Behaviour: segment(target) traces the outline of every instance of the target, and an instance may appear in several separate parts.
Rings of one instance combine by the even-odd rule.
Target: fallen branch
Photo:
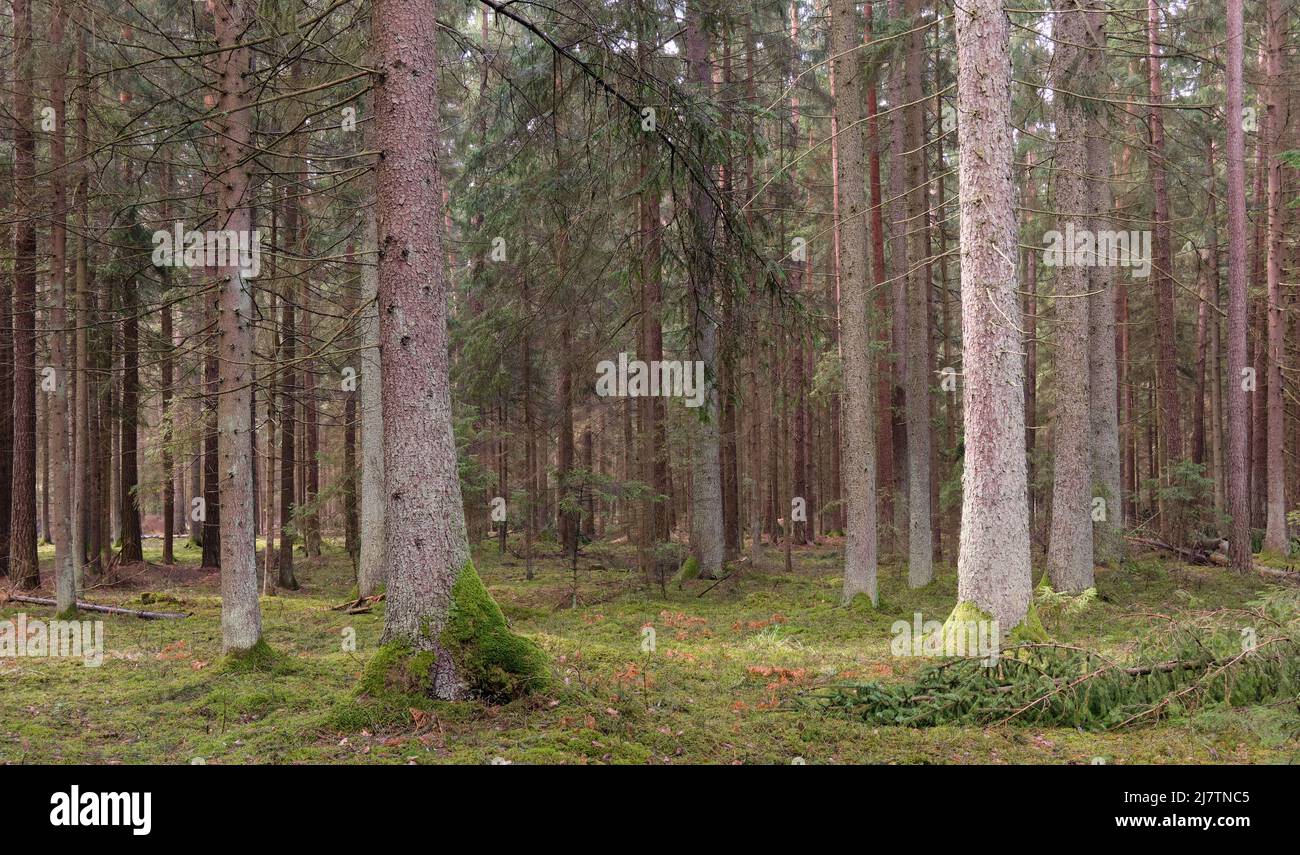
[[[190,613],[144,611],[112,606],[101,605],[77,601],[76,606],[77,610],[129,616],[150,620],[157,619],[165,619],[184,618],[188,617]],[[4,603],[10,601],[54,607],[58,604],[53,599],[10,594],[4,599]]]

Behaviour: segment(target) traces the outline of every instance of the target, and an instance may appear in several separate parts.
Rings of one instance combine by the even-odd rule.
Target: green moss
[[[57,613],[55,619],[61,621],[72,620],[76,618],[78,614],[75,605]]]
[[[547,660],[540,648],[533,642],[511,631],[500,608],[487,591],[471,561],[467,561],[452,587],[452,604],[440,640],[443,648],[454,655],[461,676],[477,693],[494,698],[514,698],[546,687],[550,677]]]
[[[426,695],[432,691],[432,670],[437,658],[433,651],[414,651],[409,645],[395,642],[381,646],[365,667],[362,678],[357,690],[359,694],[375,698],[385,697],[394,693]]]
[[[683,582],[698,579],[700,575],[700,569],[698,559],[694,556],[689,556],[682,564],[672,580],[680,586]]]
[[[1051,640],[1042,623],[1038,614],[1035,603],[1031,600],[1026,616],[1017,626],[1012,629],[1008,636],[1008,640],[1010,644],[1033,643],[1044,643]]]
[[[232,673],[284,671],[289,667],[283,656],[273,649],[264,638],[260,638],[252,647],[245,650],[231,650],[226,652],[221,670]]]

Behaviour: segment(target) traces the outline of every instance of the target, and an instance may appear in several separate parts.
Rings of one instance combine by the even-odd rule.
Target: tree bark
[[[35,145],[33,133],[33,108],[32,17],[31,0],[13,0],[15,154],[14,167],[15,222],[13,317],[13,439],[12,502],[10,517],[9,571],[14,585],[22,590],[40,586],[36,530],[35,311],[36,287],[36,226]]]
[[[220,503],[223,517],[221,540],[222,652],[239,655],[258,645],[262,637],[257,580],[251,432],[251,405],[254,307],[251,288],[236,260],[220,269],[218,345],[221,358],[217,412]],[[214,0],[215,32],[220,53],[217,58],[221,134],[219,138],[218,224],[224,229],[251,236],[252,229],[247,162],[249,157],[252,121],[246,77],[251,65],[251,49],[239,46],[251,25],[254,9],[251,0]]]
[[[1017,626],[1027,614],[1031,593],[1024,436],[1023,363],[1019,330],[1008,320],[1017,316],[1016,224],[1011,103],[1010,23],[1000,0],[971,0],[956,6],[958,77],[957,107],[960,169],[963,384],[965,458],[962,523],[958,564],[958,599],[996,618],[1004,630]]]
[[[1250,543],[1247,476],[1248,406],[1246,385],[1247,348],[1246,215],[1243,113],[1243,0],[1227,0],[1226,32],[1227,122],[1226,158],[1227,166],[1228,244],[1228,307],[1227,356],[1228,360],[1227,397],[1227,447],[1228,512],[1231,519],[1229,541],[1231,565],[1240,573],[1251,573],[1252,563]]]
[[[864,180],[864,74],[858,55],[860,18],[854,0],[833,0],[831,7],[831,50],[838,91],[835,103],[840,159],[838,191],[841,211],[840,272],[840,346],[843,369],[842,411],[844,420],[842,466],[846,521],[845,569],[841,597],[845,604],[861,593],[869,597],[873,606],[878,604],[877,576],[876,415],[875,357],[873,353],[868,262],[868,221]]]

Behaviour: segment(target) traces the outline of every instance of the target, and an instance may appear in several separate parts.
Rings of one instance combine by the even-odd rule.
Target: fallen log
[[[78,610],[119,615],[131,616],[147,620],[160,619],[186,618],[190,614],[173,612],[158,612],[130,609],[89,603],[79,601],[75,604]],[[9,594],[2,602],[17,602],[54,607],[58,604],[54,599],[13,594]]]
[[[1226,541],[1210,540],[1200,542],[1194,549],[1180,547],[1152,538],[1129,536],[1127,540],[1136,544],[1165,551],[1182,558],[1194,564],[1231,567],[1231,560],[1221,551],[1217,551],[1212,547],[1226,548]],[[1270,567],[1252,562],[1252,570],[1259,575],[1293,584],[1300,584],[1300,572]]]

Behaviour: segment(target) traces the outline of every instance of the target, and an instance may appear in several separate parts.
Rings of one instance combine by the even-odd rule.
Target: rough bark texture
[[[1085,46],[1089,37],[1088,13],[1080,0],[1057,0],[1053,22],[1053,75],[1056,137],[1053,158],[1053,204],[1057,211],[1054,229],[1065,237],[1067,255],[1056,259],[1052,281],[1055,324],[1053,443],[1053,488],[1047,565],[1053,587],[1059,591],[1082,591],[1093,584],[1093,545],[1091,520],[1090,385],[1088,354],[1090,270],[1097,259],[1088,259],[1081,248],[1077,253],[1068,236],[1085,233],[1091,228],[1086,131],[1088,106],[1081,98],[1067,93],[1086,80],[1091,69]]]
[[[366,222],[365,265],[362,269],[363,306],[362,329],[364,348],[360,353],[361,370],[359,379],[361,432],[360,532],[361,548],[358,569],[358,587],[360,596],[372,596],[386,581],[384,517],[384,458],[383,453],[382,378],[379,349],[379,321],[375,303],[378,286],[378,268],[373,254],[377,248],[377,226],[373,210],[368,213]]]
[[[700,578],[715,578],[720,574],[724,552],[724,532],[722,499],[718,388],[718,332],[714,302],[714,246],[718,212],[715,202],[705,185],[713,167],[707,163],[699,163],[691,187],[691,237],[688,264],[691,290],[689,308],[691,335],[691,358],[703,362],[706,386],[704,404],[700,407],[693,439],[694,462],[692,473],[691,506],[692,518],[691,545],[699,564]],[[707,98],[711,89],[708,38],[700,2],[693,0],[687,5],[685,42],[688,80],[694,84],[698,96]]]
[[[68,426],[70,380],[67,333],[68,320],[67,243],[65,100],[66,54],[64,48],[64,17],[62,0],[52,3],[51,38],[54,60],[51,72],[51,98],[55,111],[55,127],[50,143],[54,211],[51,232],[51,277],[53,288],[50,311],[50,366],[54,373],[55,387],[48,398],[47,415],[49,439],[46,493],[51,499],[52,515],[47,532],[55,543],[56,609],[61,614],[76,611],[77,573],[71,536],[72,506],[70,494],[71,460]]]
[[[1244,380],[1247,358],[1246,205],[1245,192],[1244,131],[1242,125],[1243,90],[1243,0],[1227,0],[1227,97],[1226,114],[1228,118],[1226,146],[1228,225],[1228,314],[1227,349],[1228,366],[1227,389],[1227,503],[1231,524],[1229,540],[1232,566],[1240,572],[1250,572],[1252,565],[1250,544],[1247,469],[1247,446],[1249,438],[1247,415],[1249,405]]]
[[[843,483],[847,524],[842,598],[846,603],[858,594],[866,594],[874,605],[878,603],[877,572],[876,449],[874,400],[876,396],[868,278],[868,239],[864,177],[864,120],[863,73],[856,53],[860,20],[853,0],[834,0],[831,6],[833,67],[839,90],[835,109],[840,131],[838,148],[840,161],[838,190],[842,215],[839,265],[840,275],[840,343],[843,366]]]
[[[905,130],[906,155],[905,159],[908,260],[911,266],[906,275],[907,300],[905,361],[903,365],[907,430],[908,551],[908,578],[910,587],[922,586],[932,581],[934,544],[931,515],[931,465],[932,461],[929,380],[930,341],[929,328],[928,270],[922,261],[928,258],[928,185],[924,173],[924,97],[922,92],[924,31],[919,28],[920,0],[905,0],[906,20],[910,28],[905,43],[903,100],[906,104],[902,118]],[[890,170],[895,171],[905,164],[895,163]]]
[[[36,588],[40,582],[37,554],[36,510],[36,381],[35,372],[36,222],[40,215],[36,207],[34,126],[32,84],[32,12],[30,0],[16,0],[13,4],[14,30],[14,133],[15,151],[14,170],[15,214],[13,321],[13,453],[9,556],[10,574],[15,586],[24,589]]]
[[[1011,105],[1011,71],[1008,18],[1000,0],[972,0],[957,5],[959,183],[961,212],[961,258],[965,464],[958,576],[958,604],[970,604],[997,619],[1005,630],[1023,621],[1030,606],[1031,586],[1024,433],[1023,364],[1020,335],[1012,321],[1018,314],[1016,256],[1017,246]]]
[[[434,9],[431,1],[379,0],[374,5],[374,40],[380,76],[375,96],[376,142],[383,155],[377,165],[378,242],[379,252],[378,285],[386,507],[387,608],[383,640],[435,652],[431,690],[438,698],[463,697],[469,689],[439,640],[451,608],[453,584],[469,558],[451,415],[446,281],[440,230],[442,215]]]
[[[1089,407],[1093,496],[1104,500],[1101,518],[1094,517],[1092,525],[1095,561],[1108,565],[1115,565],[1123,556],[1123,514],[1118,409],[1118,372],[1116,350],[1115,268],[1105,259],[1098,258],[1098,265],[1091,269],[1088,303],[1088,352],[1090,401]],[[1094,235],[1112,229],[1110,214],[1112,204],[1110,158],[1105,115],[1097,108],[1088,113],[1087,161],[1089,207]],[[1090,75],[1105,75],[1105,15],[1102,5],[1094,1],[1090,4],[1088,35]],[[1094,93],[1104,97],[1110,89],[1106,77],[1096,77]]]
[[[1263,549],[1282,556],[1289,554],[1289,538],[1286,519],[1285,418],[1283,379],[1284,335],[1286,322],[1281,283],[1284,240],[1283,160],[1280,156],[1285,147],[1286,105],[1283,88],[1284,41],[1287,21],[1281,0],[1268,0],[1265,10],[1265,31],[1267,46],[1267,129],[1272,138],[1268,147],[1267,176],[1267,300],[1266,419],[1267,423],[1265,531]]]
[[[1153,254],[1151,275],[1154,281],[1157,305],[1157,359],[1162,449],[1166,470],[1182,460],[1183,448],[1179,403],[1175,332],[1175,302],[1170,240],[1170,219],[1166,173],[1163,116],[1160,108],[1163,98],[1161,59],[1158,44],[1159,7],[1156,0],[1148,0],[1148,75],[1150,96],[1148,166],[1155,203],[1152,246]],[[1167,516],[1162,523],[1171,537],[1176,535],[1178,522]]]
[[[244,278],[237,264],[220,268],[218,348],[220,358],[219,397],[217,411],[219,494],[223,517],[221,540],[222,652],[237,655],[251,650],[262,638],[258,596],[253,495],[251,396],[254,316],[251,286]],[[250,68],[250,50],[235,45],[245,38],[254,12],[251,0],[217,0],[214,4],[216,38],[218,43],[219,101],[223,126],[219,144],[218,221],[221,227],[239,233],[251,231],[251,211],[248,204],[249,181],[246,160],[249,154],[252,118],[248,105],[249,91],[244,76]]]

